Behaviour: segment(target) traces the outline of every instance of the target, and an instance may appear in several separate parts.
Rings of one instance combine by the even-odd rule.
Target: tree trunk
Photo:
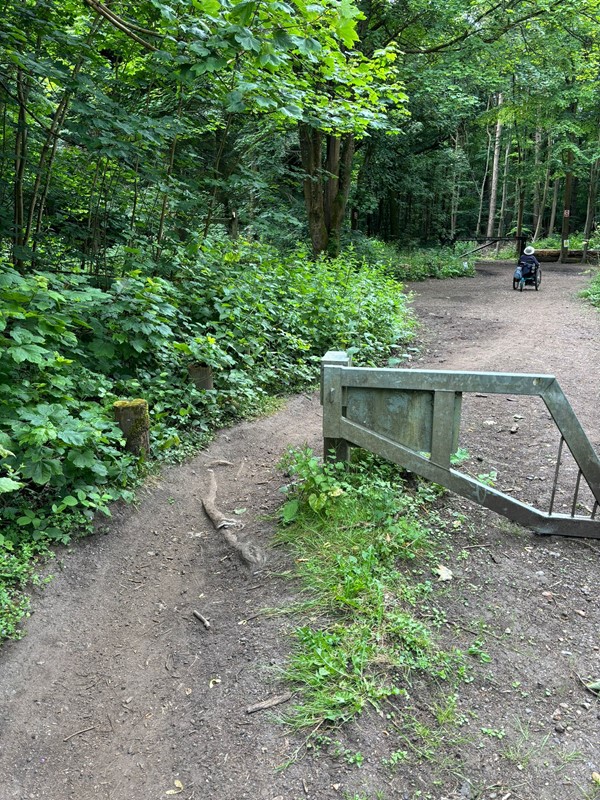
[[[308,227],[314,255],[318,255],[327,249],[328,241],[328,235],[325,217],[324,191],[321,164],[322,136],[320,131],[304,123],[300,123],[299,128],[300,151],[303,169],[305,174],[303,188],[308,220]]]
[[[452,174],[452,184],[450,210],[450,240],[452,243],[455,241],[457,233],[457,222],[460,199],[460,188],[458,164],[459,144],[459,133],[457,129],[455,136],[454,145],[455,160],[454,160]]]
[[[550,167],[551,163],[552,141],[549,135],[547,146],[547,164],[542,195],[539,212],[532,239],[533,243],[540,237],[542,230],[544,216],[546,207],[548,191],[550,183]]]
[[[586,217],[584,229],[582,261],[586,261],[589,248],[589,240],[592,232],[592,228],[595,216],[595,210],[597,199],[598,183],[600,163],[600,158],[594,161],[590,167],[590,173],[587,200]]]
[[[553,235],[556,222],[556,218],[558,203],[558,199],[560,184],[560,179],[556,178],[554,182],[553,193],[553,198],[552,202],[550,219],[548,229],[548,237]]]
[[[498,224],[497,233],[498,238],[502,237],[504,233],[504,221],[506,213],[507,198],[508,192],[508,184],[509,166],[510,152],[512,143],[510,137],[506,145],[503,170],[501,202]],[[498,255],[500,248],[500,241],[498,241],[496,245],[496,255]]]
[[[496,209],[497,195],[499,179],[499,165],[501,148],[502,126],[502,122],[499,115],[496,126],[492,170],[490,193],[489,208],[486,236],[490,239],[493,234]],[[502,94],[498,93],[498,109],[500,109],[502,102]]]
[[[40,232],[42,223],[44,208],[50,185],[52,170],[57,149],[59,134],[67,115],[72,95],[72,89],[68,88],[64,93],[54,113],[44,142],[41,149],[37,167],[35,180],[28,212],[25,236],[25,245],[29,240],[32,232],[34,217],[36,221],[35,230],[36,236]],[[90,45],[95,35],[102,24],[102,18],[97,14],[91,24],[86,44]],[[85,59],[82,54],[78,59],[72,70],[69,82],[73,83],[79,75]]]
[[[484,202],[485,188],[488,178],[489,168],[492,146],[492,138],[489,128],[486,128],[486,132],[488,141],[487,147],[486,158],[483,176],[481,184],[478,190],[479,194],[479,206],[477,222],[475,233],[476,237],[480,234],[483,215],[483,206]],[[488,97],[488,101],[486,111],[489,111],[490,105],[490,100]]]
[[[27,140],[28,134],[26,110],[28,87],[24,78],[23,70],[19,67],[17,71],[17,92],[19,107],[15,140],[15,166],[13,212],[13,263],[18,269],[23,265],[22,250],[25,244],[24,219],[24,177],[27,158]]]
[[[516,183],[517,214],[515,237],[520,240],[523,235],[523,222],[525,198],[523,179],[519,177]]]
[[[540,180],[539,176],[541,159],[541,151],[542,133],[540,129],[536,129],[534,141],[534,173],[535,177],[533,189],[533,207],[532,230],[534,233],[537,229],[540,216],[541,197]]]
[[[328,176],[326,215],[330,221],[328,227],[328,253],[334,257],[339,254],[341,247],[341,236],[348,198],[351,186],[352,166],[355,149],[355,140],[353,134],[345,134],[341,139],[339,147],[339,157],[336,166],[335,177]]]
[[[352,164],[355,148],[354,136],[350,133],[338,138],[330,133],[326,139],[325,163],[323,166],[323,136],[322,132],[302,122],[298,127],[302,165],[305,173],[304,184],[304,194],[307,213],[309,231],[314,255],[326,252],[334,257],[340,252],[341,234],[351,183]]]
[[[574,156],[572,150],[568,150],[567,161],[565,168],[565,181],[563,199],[563,211],[561,233],[560,261],[565,261],[567,257],[569,248],[569,237],[571,208],[573,181],[573,173],[572,169]]]

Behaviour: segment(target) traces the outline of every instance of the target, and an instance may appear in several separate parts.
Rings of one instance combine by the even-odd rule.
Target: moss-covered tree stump
[[[150,424],[147,401],[140,399],[116,401],[113,405],[115,418],[126,439],[126,450],[137,455],[148,455],[150,451],[149,434]]]

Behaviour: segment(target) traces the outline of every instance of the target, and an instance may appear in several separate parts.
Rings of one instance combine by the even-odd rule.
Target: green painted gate
[[[344,351],[329,351],[322,361],[321,394],[325,456],[347,461],[349,445],[364,448],[541,534],[600,538],[600,518],[596,518],[600,497],[600,460],[588,440],[568,401],[554,376],[499,373],[438,371],[353,367]],[[548,511],[542,511],[453,468],[450,460],[458,446],[462,397],[464,392],[537,396],[543,400],[560,433],[559,449]],[[554,513],[555,499],[562,458],[565,446],[574,457],[578,470],[570,514]],[[595,500],[588,516],[576,514],[582,482],[587,484]]]

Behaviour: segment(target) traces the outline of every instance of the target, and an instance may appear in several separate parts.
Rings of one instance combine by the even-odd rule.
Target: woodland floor
[[[269,547],[284,478],[275,466],[287,446],[307,444],[320,451],[320,410],[317,396],[299,395],[275,415],[222,431],[208,449],[184,465],[167,469],[140,492],[137,507],[116,509],[112,521],[61,555],[51,567],[55,580],[37,592],[25,639],[5,645],[0,652],[0,799],[164,800],[172,795],[185,800],[343,800],[350,799],[582,800],[600,796],[591,775],[600,771],[600,703],[579,678],[600,677],[599,541],[537,536],[450,494],[442,500],[442,514],[461,514],[446,557],[455,577],[436,600],[448,618],[447,633],[459,647],[468,647],[479,629],[491,661],[474,665],[473,681],[459,688],[459,718],[442,737],[420,743],[422,759],[392,769],[383,762],[404,745],[386,720],[373,712],[331,735],[336,745],[302,754],[301,742],[265,712],[246,714],[246,707],[284,691],[277,670],[290,652],[290,619],[260,615],[264,607],[281,607],[293,598],[294,585],[280,575],[293,564],[284,550]],[[600,315],[575,296],[588,280],[578,265],[545,265],[541,290],[512,291],[512,264],[480,264],[475,278],[414,284],[414,306],[423,326],[413,367],[555,374],[596,449],[600,448]],[[497,485],[547,510],[558,440],[544,406],[515,397],[471,396],[465,400],[461,443],[472,455],[471,471],[498,472]],[[204,515],[199,501],[211,463],[218,477],[218,508],[245,521],[244,536],[270,550],[266,569],[255,575],[242,565]],[[570,510],[574,474],[566,461],[557,496],[558,510]],[[431,703],[425,687],[415,686],[416,712],[426,724]],[[302,757],[283,771],[277,769],[300,747]],[[342,755],[359,752],[364,756],[361,768]],[[210,631],[192,614],[195,610],[210,620]]]

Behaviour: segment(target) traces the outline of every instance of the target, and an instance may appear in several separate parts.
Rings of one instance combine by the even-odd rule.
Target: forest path
[[[442,777],[444,788],[435,788],[435,764],[420,770],[399,767],[393,775],[381,765],[383,739],[378,716],[366,716],[344,734],[366,758],[360,770],[328,752],[299,761],[283,771],[276,771],[299,743],[264,713],[246,714],[247,706],[282,692],[276,672],[289,653],[291,620],[259,615],[260,608],[285,606],[294,588],[280,573],[292,566],[284,551],[270,549],[267,570],[256,575],[242,565],[204,516],[199,498],[208,485],[206,467],[214,467],[218,482],[217,506],[246,523],[242,535],[268,549],[275,523],[268,517],[280,503],[283,477],[275,466],[288,445],[321,448],[319,398],[300,394],[273,417],[245,423],[221,432],[209,448],[187,463],[166,470],[141,491],[137,508],[118,509],[103,531],[75,545],[50,568],[56,578],[36,595],[25,638],[0,650],[0,797],[4,800],[95,800],[165,800],[172,795],[185,800],[342,800],[348,797],[412,798],[417,790],[432,791],[427,797],[491,798],[503,796],[496,787],[520,786],[513,796],[526,800],[568,800],[585,797],[577,787],[589,783],[592,770],[600,771],[597,706],[579,685],[575,673],[600,675],[597,552],[579,541],[540,538],[504,529],[495,516],[453,499],[449,501],[476,520],[479,539],[463,569],[455,568],[457,605],[446,612],[456,620],[469,604],[486,610],[489,623],[521,632],[517,651],[504,641],[489,640],[496,684],[477,680],[465,688],[464,702],[478,711],[478,725],[511,732],[527,704],[533,744],[539,752],[522,772],[500,755],[506,742],[490,738],[486,751],[465,745],[458,755],[461,777]],[[600,442],[599,390],[600,316],[574,297],[587,281],[578,266],[545,266],[541,291],[512,292],[510,264],[481,265],[476,278],[415,284],[415,309],[426,326],[423,347],[414,367],[555,373],[596,447]],[[514,417],[516,403],[498,403],[490,412],[476,403],[465,405],[466,446],[477,447],[490,413],[494,416],[493,432],[481,458],[500,471],[499,481],[516,479],[525,493],[545,493],[548,481],[527,481],[530,460],[546,443],[548,422],[537,406],[514,436],[505,429],[502,415]],[[540,594],[543,587],[564,598],[550,607]],[[560,734],[552,714],[561,701],[565,727]],[[528,700],[509,694],[516,676]],[[210,631],[193,615],[196,610],[210,621]]]

